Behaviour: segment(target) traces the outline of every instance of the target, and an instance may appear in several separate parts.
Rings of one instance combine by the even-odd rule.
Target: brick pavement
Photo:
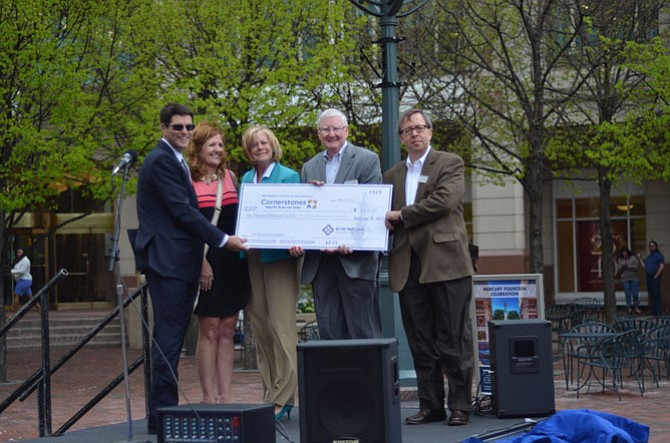
[[[666,409],[670,396],[670,381],[662,380],[660,388],[652,387],[648,381],[648,390],[642,398],[633,381],[628,381],[619,402],[614,392],[600,393],[596,387],[587,394],[582,393],[578,399],[575,391],[566,391],[560,361],[555,367],[555,396],[557,410],[584,408],[612,413],[649,425],[651,429],[650,443],[665,443],[670,441],[670,415]],[[79,408],[106,384],[121,372],[121,347],[84,348],[81,354],[62,367],[52,380],[52,415],[54,432]],[[38,437],[36,394],[22,403],[18,401],[0,415],[0,442],[33,439]],[[127,419],[125,403],[124,386],[121,385],[69,430],[88,428],[122,422]],[[19,383],[39,367],[40,354],[38,350],[20,350],[8,352],[8,375],[11,383],[0,384],[0,399],[4,400]],[[234,399],[240,403],[260,403],[262,389],[257,372],[237,369],[234,375]],[[200,396],[194,357],[183,357],[180,367],[182,401],[199,402]],[[144,411],[142,371],[138,369],[130,378],[132,413],[133,420],[144,418]],[[134,360],[140,353],[136,350],[129,350],[129,361]],[[61,351],[56,347],[51,361],[56,361]]]

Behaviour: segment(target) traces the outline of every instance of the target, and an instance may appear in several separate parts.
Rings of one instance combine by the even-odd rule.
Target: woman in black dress
[[[203,394],[202,403],[232,403],[232,379],[234,355],[234,335],[239,313],[249,301],[250,289],[246,259],[240,258],[239,253],[224,248],[209,248],[203,262],[200,280],[200,292],[195,310],[198,320],[198,342],[196,350],[196,363]],[[238,205],[237,180],[233,173],[226,168],[225,153],[225,139],[222,129],[216,124],[209,122],[200,122],[195,129],[187,151],[187,156],[200,211],[211,220],[215,212],[218,187],[222,186],[220,202],[221,210],[216,226],[229,235],[234,235]]]

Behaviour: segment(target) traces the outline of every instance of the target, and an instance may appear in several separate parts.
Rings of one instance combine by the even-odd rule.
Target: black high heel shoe
[[[283,421],[282,420],[285,415],[287,417],[287,421],[290,421],[291,412],[294,406],[289,404],[287,404],[282,407],[279,411],[275,413],[275,420],[279,422]]]

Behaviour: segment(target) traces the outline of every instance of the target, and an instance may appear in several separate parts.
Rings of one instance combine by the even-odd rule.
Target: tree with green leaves
[[[664,5],[661,1],[638,0],[632,1],[592,0],[581,5],[585,21],[579,29],[579,45],[566,55],[566,67],[576,76],[584,79],[582,91],[578,98],[570,102],[559,116],[560,124],[566,128],[552,143],[549,154],[559,165],[593,172],[586,179],[594,180],[599,186],[599,212],[601,267],[606,319],[613,322],[616,312],[615,275],[615,248],[611,209],[612,188],[627,182],[641,184],[646,180],[667,177],[668,147],[662,141],[664,131],[651,128],[657,125],[659,107],[657,92],[647,86],[648,78],[644,71],[654,61],[651,55],[657,53],[665,45],[657,36],[659,29],[659,15]]]
[[[102,202],[112,196],[112,184],[108,179],[111,162],[119,157],[122,151],[129,148],[140,149],[148,143],[146,121],[142,121],[142,109],[155,107],[158,85],[151,76],[153,61],[133,51],[134,44],[147,48],[151,46],[151,40],[135,33],[138,22],[149,20],[151,11],[144,2],[76,1],[71,2],[23,0],[4,2],[0,8],[0,242],[0,266],[6,271],[11,255],[9,240],[15,225],[26,212],[47,211],[52,208],[60,192],[66,188],[79,188],[82,193]],[[0,343],[0,381],[6,378],[6,343]],[[3,288],[0,287],[0,299],[4,300]]]
[[[157,73],[173,92],[182,94],[194,107],[198,118],[220,118],[227,128],[229,158],[238,163],[246,161],[240,142],[241,133],[251,123],[271,126],[282,144],[285,163],[297,168],[318,149],[318,140],[314,134],[304,132],[306,127],[312,127],[319,111],[331,105],[336,86],[350,82],[349,68],[344,62],[344,55],[355,50],[352,31],[362,20],[347,1],[318,0],[309,2],[274,0],[240,0],[223,3],[215,0],[195,1],[170,0],[162,2],[161,13],[152,25],[164,51],[157,55]]]
[[[418,13],[417,24],[422,29],[420,39],[415,40],[413,52],[421,71],[417,73],[417,96],[421,98],[419,105],[432,111],[436,119],[454,120],[469,133],[470,152],[464,156],[471,167],[500,181],[501,175],[512,177],[522,185],[528,201],[529,213],[529,235],[528,248],[531,272],[544,273],[543,222],[543,186],[551,177],[546,156],[547,147],[554,133],[558,116],[566,104],[575,98],[584,80],[565,71],[564,57],[573,47],[584,19],[576,0],[532,0],[528,1],[452,0],[434,3]],[[561,16],[566,11],[572,12],[569,17]]]
[[[51,210],[61,190],[75,187],[100,203],[116,195],[109,177],[110,166],[128,149],[139,151],[140,161],[157,139],[157,111],[168,102],[183,102],[195,108],[197,121],[207,118],[222,120],[227,128],[229,156],[234,164],[245,161],[238,140],[248,123],[268,124],[282,140],[286,163],[298,167],[319,148],[316,136],[309,129],[319,110],[331,104],[336,85],[350,81],[349,70],[342,56],[355,48],[350,32],[362,19],[347,1],[250,0],[218,1],[171,0],[156,2],[133,0],[123,2],[74,0],[70,2],[25,0],[5,2],[0,7],[0,110],[0,188],[0,265],[7,270],[9,239],[16,223],[24,213]],[[0,345],[0,381],[5,377],[6,346]],[[127,190],[129,194],[135,190],[132,178]]]

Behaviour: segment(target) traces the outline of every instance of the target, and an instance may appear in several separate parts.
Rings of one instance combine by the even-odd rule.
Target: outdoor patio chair
[[[574,381],[576,372],[579,385],[579,379],[589,360],[593,358],[595,346],[598,342],[603,339],[603,334],[616,334],[614,326],[609,323],[592,319],[587,319],[581,323],[572,327],[567,335],[563,335],[563,361],[566,390]]]
[[[629,331],[620,333],[600,341],[595,347],[593,355],[586,363],[589,368],[589,373],[583,385],[578,387],[577,397],[579,397],[580,388],[585,386],[590,389],[590,380],[595,379],[602,387],[602,392],[608,389],[616,392],[619,400],[621,400],[620,388],[622,388],[624,379],[623,374],[639,364],[639,355],[636,351],[639,344],[639,333],[633,329]],[[636,381],[639,392],[643,397],[644,389],[638,371],[632,371],[633,375]]]
[[[666,324],[652,329],[641,336],[639,346],[640,360],[639,371],[644,386],[644,377],[645,369],[648,368],[651,372],[653,381],[658,388],[659,386],[658,378],[661,376],[662,369],[664,369],[666,379],[670,379],[670,324]]]
[[[577,298],[573,303],[576,307],[582,309],[582,319],[590,318],[603,321],[605,320],[604,307],[604,302],[595,298],[587,297]]]
[[[298,334],[300,342],[304,342],[314,340],[319,340],[320,338],[317,321],[315,320],[303,325]]]
[[[647,319],[637,318],[629,318],[627,319],[621,319],[615,322],[614,325],[615,329],[620,332],[625,332],[629,330],[636,330],[642,335],[653,329],[657,326],[653,321]]]

